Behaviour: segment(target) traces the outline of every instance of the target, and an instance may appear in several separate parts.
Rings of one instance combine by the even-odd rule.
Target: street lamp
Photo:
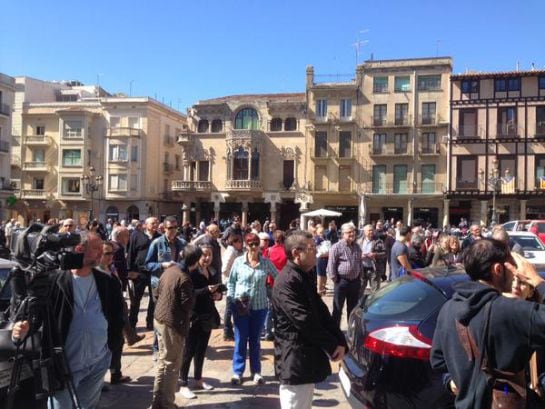
[[[81,180],[87,194],[90,194],[91,198],[91,207],[89,210],[88,218],[90,222],[93,220],[93,205],[94,203],[93,198],[94,192],[97,192],[103,184],[103,177],[100,175],[95,175],[95,168],[91,165],[88,170],[88,174],[86,174],[81,177]]]
[[[492,162],[492,168],[486,180],[484,170],[480,169],[479,173],[487,189],[485,190],[492,189],[492,213],[491,218],[490,225],[495,225],[497,222],[496,196],[498,190],[498,186],[501,181],[501,177],[499,175],[499,162],[497,158],[494,158]]]

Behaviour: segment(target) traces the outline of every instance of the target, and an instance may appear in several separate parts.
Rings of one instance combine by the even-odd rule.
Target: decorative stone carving
[[[309,209],[308,208],[308,204],[312,204],[313,202],[313,198],[307,190],[301,189],[303,190],[296,191],[294,203],[300,203],[301,207],[300,208],[301,211]]]

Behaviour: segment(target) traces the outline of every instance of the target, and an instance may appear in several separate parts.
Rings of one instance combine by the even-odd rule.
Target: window
[[[200,119],[198,123],[198,133],[207,133],[209,129],[209,124],[208,120],[204,119]]]
[[[36,135],[40,136],[44,136],[45,134],[45,126],[36,126]]]
[[[351,118],[352,100],[350,99],[341,99],[340,102],[340,114],[341,118]]]
[[[435,177],[436,169],[434,164],[425,164],[427,165],[422,165],[421,170],[421,193],[433,193],[436,191],[435,182]]]
[[[340,166],[339,169],[339,191],[341,191],[346,192],[351,190],[351,178],[352,174],[350,166]]]
[[[475,157],[465,156],[457,156],[457,182],[456,187],[460,189],[478,189],[477,168],[477,161]]]
[[[209,181],[209,161],[199,161],[198,178],[199,181]]]
[[[249,153],[241,147],[234,152],[233,159],[233,180],[247,180],[249,175]]]
[[[109,149],[109,161],[126,161],[128,160],[127,149],[126,145],[116,144],[110,144]]]
[[[411,90],[410,83],[410,77],[408,76],[396,76],[395,78],[394,87],[394,91],[397,92],[407,92]]]
[[[536,108],[536,135],[540,135],[541,136],[545,135],[545,106],[539,106],[537,107]]]
[[[376,93],[387,93],[388,91],[388,77],[374,77],[373,80],[373,92]]]
[[[417,89],[420,91],[432,91],[441,90],[441,75],[422,75],[418,77],[418,84]]]
[[[535,169],[536,175],[535,173],[536,178],[535,187],[538,188],[543,189],[543,186],[545,186],[545,156],[543,155],[536,155],[535,158]]]
[[[295,131],[297,128],[297,122],[296,118],[292,117],[286,118],[284,126],[285,131]]]
[[[466,109],[460,110],[459,117],[459,136],[462,137],[474,138],[479,136],[477,130],[477,109]]]
[[[376,154],[382,154],[386,143],[386,139],[387,135],[385,134],[374,134],[373,137],[373,153]]]
[[[373,165],[373,193],[386,193],[386,165]]]
[[[180,155],[175,155],[175,170],[180,170]]]
[[[120,117],[116,117],[112,116],[111,118],[110,116],[110,127],[113,128],[119,128],[121,125]]]
[[[339,157],[344,158],[348,158],[352,156],[351,153],[351,132],[349,131],[342,131],[340,132],[339,133]]]
[[[423,133],[422,136],[422,144],[421,149],[422,153],[428,154],[439,153],[436,149],[436,136],[435,132],[430,132],[428,133]]]
[[[66,120],[68,121],[64,121],[64,137],[67,138],[80,138],[83,136],[82,125],[82,121],[76,120]]]
[[[373,122],[375,126],[380,126],[385,125],[386,121],[387,113],[387,105],[385,104],[375,104],[374,107],[374,111]]]
[[[495,87],[495,91],[498,92],[503,92],[507,91],[507,83],[505,79],[495,79],[495,83],[494,81]]]
[[[43,163],[45,162],[45,150],[43,149],[37,149],[33,150],[33,160],[34,162]]]
[[[273,132],[278,131],[282,131],[282,119],[280,118],[273,118],[271,121],[270,126],[270,130]]]
[[[517,116],[516,107],[502,107],[498,109],[498,124],[497,135],[501,137],[510,136],[517,136]]]
[[[127,191],[127,175],[125,174],[115,174],[113,175],[109,175],[109,190],[112,191]]]
[[[327,139],[327,132],[325,131],[319,131],[315,132],[315,152],[314,156],[317,157],[327,157],[328,150],[327,147],[328,146]]]
[[[540,76],[538,82],[538,86],[540,90],[545,89],[545,76]]]
[[[211,127],[211,132],[214,133],[218,133],[222,132],[223,128],[223,125],[222,120],[218,119],[214,119],[212,122]]]
[[[283,186],[286,190],[291,188],[294,182],[295,178],[294,179],[295,161],[293,160],[284,160],[283,163]]]
[[[520,91],[521,85],[520,78],[518,77],[514,77],[516,78],[509,78],[508,81],[508,91]]]
[[[81,192],[81,183],[80,178],[62,178],[62,194],[65,195],[79,195]]]
[[[129,128],[140,129],[140,118],[138,117],[129,117],[128,120],[128,124]]]
[[[462,80],[461,83],[461,91],[463,94],[470,93],[479,93],[479,81],[477,80]]]
[[[245,108],[238,112],[235,119],[235,129],[246,129],[255,130],[259,129],[259,118],[256,110],[252,108]]]
[[[64,167],[81,167],[82,165],[81,150],[77,149],[67,149],[62,151],[62,162]]]
[[[136,174],[131,174],[130,177],[130,191],[132,192],[136,192],[138,187],[137,184],[137,178],[138,178]]]
[[[33,189],[40,190],[44,190],[44,179],[42,178],[35,178],[33,181]]]
[[[133,145],[132,147],[131,145],[131,162],[137,162],[138,160],[138,147],[137,145]]]
[[[422,124],[425,125],[431,125],[435,124],[436,120],[436,103],[434,102],[423,102],[422,105]]]
[[[165,129],[164,133],[166,137],[170,137],[170,132],[171,134],[170,130],[171,132],[170,126],[169,124],[165,124]]]
[[[394,135],[394,153],[397,154],[406,154],[407,152],[408,138],[408,134],[406,133],[397,133],[395,134]]]
[[[315,169],[315,190],[318,191],[325,191],[327,187],[327,175],[326,166],[316,166]]]
[[[251,162],[251,170],[250,168],[251,174],[251,180],[255,180],[259,179],[259,160],[260,156],[256,148],[252,153]]]
[[[393,193],[408,193],[407,169],[407,165],[394,165],[394,180]]]
[[[400,104],[395,104],[395,125],[408,125],[408,103],[398,103]]]
[[[321,118],[325,118],[327,115],[327,99],[317,99],[316,102],[316,117]]]

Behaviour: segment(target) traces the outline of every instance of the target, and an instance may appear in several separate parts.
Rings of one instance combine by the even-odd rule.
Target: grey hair
[[[343,224],[342,224],[341,228],[341,232],[343,233],[347,231],[354,230],[355,232],[356,228],[353,222],[348,222]]]
[[[118,238],[121,233],[128,230],[126,227],[122,226],[116,226],[113,230],[111,235],[111,239],[116,242]]]

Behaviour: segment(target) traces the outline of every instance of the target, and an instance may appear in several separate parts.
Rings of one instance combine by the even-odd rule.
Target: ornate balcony
[[[29,171],[44,172],[48,171],[48,166],[46,162],[42,161],[25,161],[23,165],[23,170]]]
[[[226,180],[225,190],[236,191],[263,191],[263,186],[261,180]]]
[[[115,127],[113,128],[108,128],[106,136],[108,138],[140,138],[142,133],[141,129],[134,128],[128,127]]]
[[[50,138],[44,135],[33,135],[31,136],[24,136],[23,138],[23,142],[25,145],[32,146],[48,146],[50,143]]]
[[[208,181],[186,181],[178,180],[176,181],[172,181],[171,188],[172,191],[177,191],[188,192],[192,191],[199,192],[208,192],[212,190],[212,182]]]
[[[226,141],[228,148],[233,150],[242,147],[246,149],[258,149],[259,152],[266,133],[259,130],[235,129],[231,129],[227,134]]]
[[[22,198],[33,199],[41,199],[46,198],[47,194],[46,190],[40,189],[23,189],[25,190],[21,190],[21,194]]]

